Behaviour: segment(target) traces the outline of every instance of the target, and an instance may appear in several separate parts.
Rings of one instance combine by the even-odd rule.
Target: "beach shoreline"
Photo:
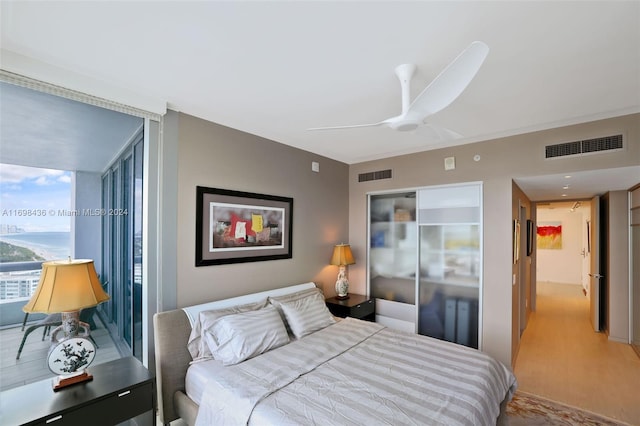
[[[69,255],[63,256],[60,252],[65,251],[70,252],[69,248],[51,244],[47,244],[42,242],[30,241],[24,238],[31,236],[26,233],[25,234],[4,234],[0,235],[0,241],[16,246],[28,249],[32,251],[37,255],[45,259],[45,261],[58,260],[62,260],[67,259]],[[22,238],[14,238],[21,235],[24,237]],[[37,233],[28,233],[32,235]]]
[[[44,249],[26,243],[22,241],[7,239],[0,237],[0,241],[11,245],[27,249],[31,251],[38,256],[47,260],[54,260],[52,257],[53,253],[49,252]]]

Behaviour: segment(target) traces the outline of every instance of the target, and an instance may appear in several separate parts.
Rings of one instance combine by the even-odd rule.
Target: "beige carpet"
[[[517,391],[507,408],[507,412],[508,426],[540,426],[544,425],[563,426],[630,426],[626,423],[611,419],[574,407],[555,402],[538,396]]]

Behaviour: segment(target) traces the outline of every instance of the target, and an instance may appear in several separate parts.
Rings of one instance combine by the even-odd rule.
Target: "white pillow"
[[[276,304],[276,308],[278,303],[287,302],[291,301],[296,300],[318,294],[323,295],[321,288],[313,287],[293,293],[291,293],[279,296],[271,296],[267,299],[273,304]]]
[[[293,293],[274,297],[269,296],[268,302],[273,305],[277,308],[281,316],[283,321],[285,322],[285,326],[291,338],[295,337],[292,331],[284,313],[281,307],[282,303],[290,302],[312,296],[318,294],[324,299],[324,297],[321,289],[315,287]]]
[[[200,361],[214,358],[202,336],[202,332],[210,327],[215,321],[224,316],[242,312],[259,310],[268,305],[266,297],[263,301],[234,306],[215,310],[211,310],[200,312],[193,326],[188,342],[187,347],[194,361]]]
[[[323,328],[335,323],[335,319],[326,306],[325,300],[321,293],[315,293],[306,297],[279,303],[280,308],[284,314],[287,322],[294,336],[298,339]]]
[[[275,307],[269,306],[256,311],[249,311],[220,317],[207,329],[203,331],[203,337],[215,359],[221,361],[225,365],[233,365],[272,349],[283,345],[289,342],[289,337],[281,318]]]

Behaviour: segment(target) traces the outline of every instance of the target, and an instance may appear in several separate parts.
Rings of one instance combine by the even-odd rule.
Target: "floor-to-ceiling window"
[[[143,268],[142,261],[143,212],[143,163],[144,147],[142,140],[134,146],[133,173],[133,182],[134,182],[132,206],[133,220],[132,219],[133,230],[132,234],[133,240],[133,256],[132,260],[133,268],[133,284],[134,294],[132,311],[133,315],[133,339],[134,355],[140,360],[142,356],[142,341],[143,335],[142,322],[142,272]]]
[[[158,205],[159,183],[164,173],[176,174],[174,162],[168,161],[168,169],[160,160],[160,140],[163,110],[156,104],[155,113],[129,106],[127,102],[114,102],[0,70],[1,123],[2,160],[6,163],[73,171],[78,177],[72,191],[72,206],[66,208],[71,212],[96,211],[103,208],[104,216],[72,216],[72,256],[93,259],[102,282],[112,299],[98,306],[101,325],[108,325],[110,333],[104,333],[117,343],[120,355],[131,353],[153,368],[153,342],[150,330],[153,313],[157,310],[159,293],[156,289],[166,278],[158,264],[159,254],[157,243],[165,222],[159,223],[159,208],[143,208],[143,204]],[[22,337],[21,327],[24,314],[20,309],[24,301],[9,320],[12,327],[17,327],[17,340]],[[174,207],[175,193],[163,190],[163,201],[168,206]],[[47,342],[36,338],[29,338],[27,344],[40,343],[45,346],[39,349],[46,357]],[[27,382],[43,375],[35,369],[28,369],[35,374],[23,378]],[[15,367],[15,356],[6,352],[12,364],[6,364],[8,369]],[[109,351],[101,343],[98,358]],[[7,317],[7,304],[2,304],[1,317]],[[168,244],[166,249],[172,259],[174,244]],[[169,296],[167,306],[175,307],[175,298]],[[165,221],[176,220],[173,214],[164,214]],[[37,321],[37,315],[29,315],[29,321]],[[170,296],[175,285],[174,281],[169,287]],[[169,270],[175,266],[168,262]]]
[[[143,163],[142,158],[144,147],[142,131],[105,173],[102,179],[102,200],[105,213],[102,226],[103,238],[103,281],[107,291],[111,296],[111,300],[103,305],[103,312],[111,324],[112,332],[120,337],[135,357],[142,359],[142,328],[141,324],[142,316],[142,211]]]

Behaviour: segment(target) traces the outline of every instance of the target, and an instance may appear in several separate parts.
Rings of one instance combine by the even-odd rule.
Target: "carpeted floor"
[[[566,405],[537,396],[518,391],[514,396],[507,408],[507,412],[508,426],[540,426],[544,425],[563,426],[629,426],[628,424],[577,408]]]

